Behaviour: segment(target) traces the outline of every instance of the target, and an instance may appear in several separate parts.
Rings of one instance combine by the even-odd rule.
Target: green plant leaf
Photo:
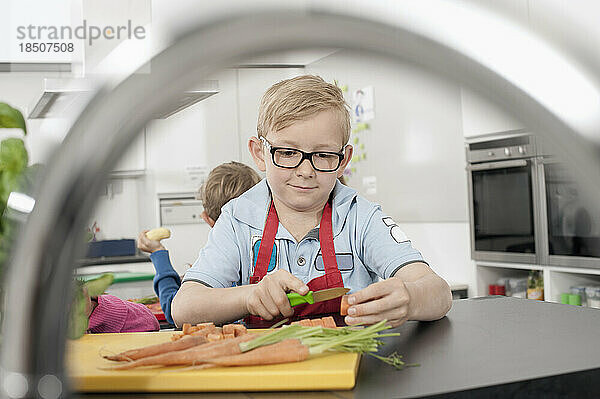
[[[86,307],[89,297],[96,297],[100,295],[111,285],[114,280],[114,275],[111,273],[107,273],[90,281],[85,282],[75,279],[75,293],[69,313],[69,323],[67,332],[70,339],[78,339],[86,333],[89,325],[89,318],[86,311]],[[84,288],[88,289],[86,294]]]
[[[87,297],[83,289],[84,285],[81,281],[75,280],[75,293],[69,313],[69,321],[67,333],[69,339],[78,339],[87,331],[88,327],[89,319],[86,313],[86,307]]]
[[[19,174],[27,167],[28,161],[28,154],[22,139],[14,138],[10,138],[3,140],[0,144],[0,171],[9,171],[15,174]]]
[[[114,279],[114,275],[111,273],[106,273],[101,276],[94,279],[90,280],[85,283],[85,287],[87,288],[88,294],[92,297],[96,297],[103,294],[108,287],[113,283]]]
[[[24,118],[21,112],[18,110],[5,103],[0,102],[0,128],[18,128],[22,130],[26,135],[26,126]]]

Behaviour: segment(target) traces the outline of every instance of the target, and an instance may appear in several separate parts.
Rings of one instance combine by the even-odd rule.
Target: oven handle
[[[471,164],[467,165],[467,170],[475,171],[486,170],[498,169],[527,166],[527,161],[522,159],[520,160],[511,160],[495,162],[489,162],[477,164]]]

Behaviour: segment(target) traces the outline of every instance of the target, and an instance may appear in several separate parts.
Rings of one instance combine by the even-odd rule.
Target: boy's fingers
[[[255,315],[263,317],[264,313],[268,313],[256,295],[252,294],[247,300],[247,310],[251,315]]]
[[[370,316],[366,317],[354,318],[347,316],[344,320],[346,324],[351,325],[359,324],[362,325],[371,325],[385,319],[388,320],[386,324],[392,327],[397,327],[401,325],[406,322],[409,318],[397,319],[388,319],[381,317]]]
[[[251,314],[257,315],[267,320],[271,320],[272,317],[259,298],[255,298],[254,300],[251,300],[250,305],[250,309],[249,309]]]
[[[257,290],[256,294],[258,295],[258,299],[262,304],[266,310],[271,316],[275,316],[279,314],[278,308],[275,303],[272,299],[270,293],[273,287],[269,282],[268,280],[265,280],[265,286],[263,289]]]
[[[256,311],[257,315],[261,317],[266,320],[272,320],[273,318],[273,316],[271,314],[261,301],[259,299],[259,305],[257,305]]]
[[[381,284],[386,282],[384,281],[372,284],[361,290],[353,294],[349,295],[348,299],[348,303],[351,305],[358,304],[374,300],[382,297],[389,294],[390,288],[388,284]]]
[[[349,316],[351,315],[346,316],[345,321],[347,325],[360,324],[371,325],[386,319],[387,323],[395,327],[401,324],[407,320],[406,312],[399,312],[395,310],[394,311],[386,312],[379,314],[374,314],[357,317]]]
[[[286,317],[293,315],[293,311],[290,306],[289,301],[286,294],[286,288],[288,288],[286,283],[287,277],[282,280],[276,280],[270,281],[270,284],[268,288],[268,294],[271,300],[277,308],[277,313],[273,316],[277,316],[280,314]],[[290,275],[288,276],[294,277]]]
[[[301,295],[304,295],[308,293],[309,289],[307,285],[299,279],[294,276],[290,274],[288,279],[287,277],[287,279],[283,281],[284,287],[284,288],[295,292]]]
[[[395,304],[390,296],[386,296],[381,298],[351,306],[348,309],[348,315],[355,317],[369,315],[373,315],[380,314],[387,311],[395,308]]]
[[[278,308],[280,312],[283,316],[288,317],[292,316],[294,313],[290,304],[287,296],[284,291],[279,291],[275,294],[272,294],[272,297]]]

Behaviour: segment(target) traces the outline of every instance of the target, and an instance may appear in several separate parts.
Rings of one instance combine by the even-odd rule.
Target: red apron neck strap
[[[342,277],[337,264],[333,239],[332,220],[332,208],[329,202],[327,202],[324,208],[319,231],[319,238],[322,256],[326,275],[327,285],[334,287],[337,286],[343,286],[342,281]]]
[[[267,273],[277,230],[278,230],[279,220],[272,200],[271,202],[260,245],[254,270],[253,276],[250,277],[250,283],[253,284],[258,283]]]

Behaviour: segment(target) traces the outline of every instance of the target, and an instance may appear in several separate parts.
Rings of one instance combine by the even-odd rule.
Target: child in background
[[[221,208],[230,200],[242,194],[260,181],[259,175],[251,168],[241,163],[233,161],[219,165],[210,172],[206,181],[201,188],[199,195],[205,209],[200,215],[212,229],[221,212]],[[162,309],[168,322],[173,324],[171,313],[171,302],[181,284],[180,277],[172,267],[168,252],[159,240],[149,240],[146,235],[147,229],[139,233],[137,244],[139,249],[150,253],[150,258],[156,270],[156,274],[153,283],[155,292],[159,298]]]
[[[383,213],[379,206],[359,196],[355,191],[337,181],[352,157],[353,147],[348,144],[350,133],[349,112],[340,89],[317,76],[301,76],[274,84],[262,97],[257,126],[258,137],[250,138],[248,147],[258,169],[266,172],[266,179],[225,206],[196,262],[186,273],[183,284],[173,300],[172,315],[177,325],[210,321],[221,323],[244,318],[251,324],[259,317],[266,320],[289,316],[303,317],[326,313],[339,313],[340,298],[311,305],[304,304],[291,308],[286,292],[294,291],[299,294],[335,287],[351,288],[346,324],[372,324],[385,319],[391,326],[398,326],[408,320],[434,320],[443,317],[451,307],[451,293],[448,284],[433,272],[394,221]]]

